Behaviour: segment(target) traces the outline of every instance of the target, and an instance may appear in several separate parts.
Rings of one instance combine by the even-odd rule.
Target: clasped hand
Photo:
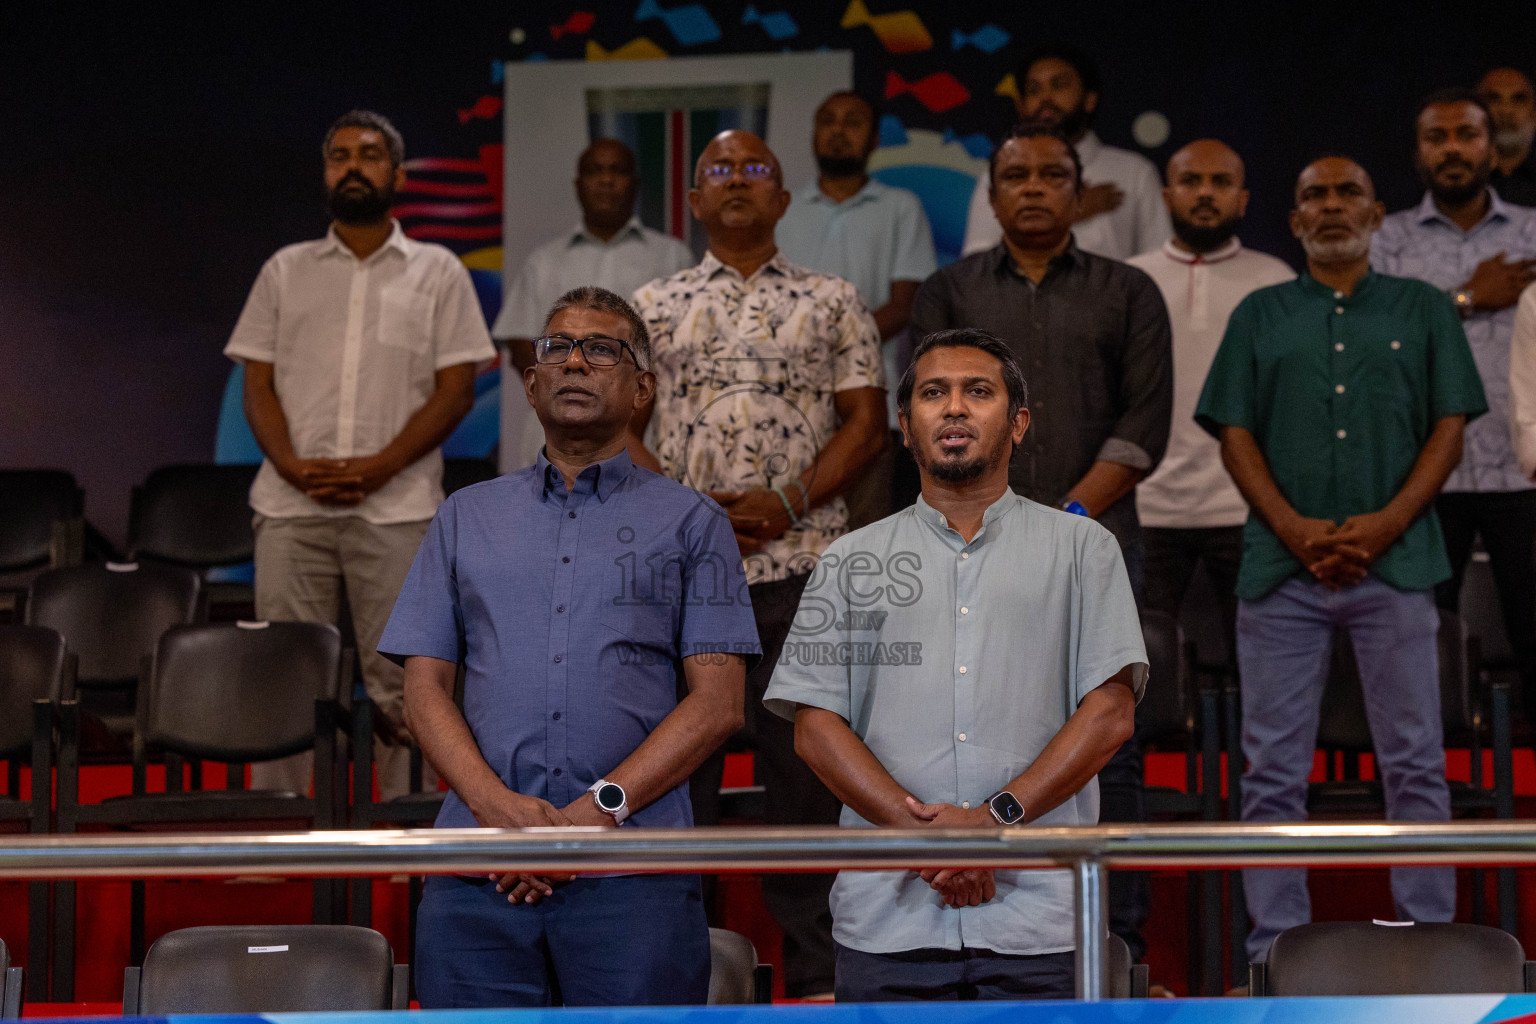
[[[280,474],[318,504],[333,506],[354,506],[382,487],[398,472],[398,468],[380,454],[343,459],[297,459]]]
[[[766,544],[782,536],[792,523],[783,500],[772,490],[752,489],[732,492],[707,492],[709,496],[722,506],[729,517],[742,555],[747,555],[764,548]],[[799,484],[795,483],[795,491],[788,492],[792,501],[800,502]]]
[[[919,876],[941,896],[946,906],[957,907],[978,906],[996,896],[994,873],[991,869],[942,869],[928,868],[919,872]],[[948,803],[924,804],[908,795],[906,802],[908,811],[921,825],[942,828],[966,828],[995,827],[997,823],[987,808],[964,809]]]
[[[1349,517],[1341,525],[1325,519],[1301,518],[1285,532],[1281,539],[1313,576],[1331,591],[1358,585],[1366,576],[1370,565],[1386,551],[1403,531],[1384,511]]]
[[[509,792],[489,813],[477,814],[477,819],[482,827],[509,828],[588,826],[614,827],[613,818],[598,809],[590,794],[585,793],[563,808],[557,808],[545,800]],[[574,874],[535,875],[523,872],[490,873],[498,892],[506,893],[510,904],[534,904],[553,893],[555,886],[576,878]]]

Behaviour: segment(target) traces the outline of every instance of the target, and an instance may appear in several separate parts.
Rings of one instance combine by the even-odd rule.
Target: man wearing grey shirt
[[[1133,731],[1134,706],[1144,690],[1148,663],[1126,570],[1115,538],[1097,522],[1024,499],[1008,488],[1008,461],[1030,425],[1025,382],[1010,346],[981,330],[957,328],[925,337],[898,388],[899,424],[921,474],[922,495],[913,507],[832,542],[811,577],[763,703],[795,724],[795,747],[843,804],[843,827],[977,827],[1095,824],[1099,815],[1096,774]],[[838,1001],[1067,997],[1073,992],[1072,882],[1065,872],[959,869],[840,873],[832,893]]]

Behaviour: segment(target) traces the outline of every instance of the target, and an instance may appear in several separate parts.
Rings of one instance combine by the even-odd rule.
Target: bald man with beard
[[[1356,657],[1389,820],[1434,822],[1450,818],[1439,688],[1435,586],[1452,574],[1433,500],[1461,458],[1464,425],[1489,407],[1452,300],[1428,283],[1372,271],[1372,236],[1385,214],[1368,173],[1351,159],[1332,157],[1316,160],[1299,175],[1289,226],[1307,254],[1307,272],[1296,280],[1255,290],[1234,309],[1197,407],[1197,422],[1220,441],[1223,461],[1250,508],[1238,581],[1237,644],[1242,704],[1243,822],[1302,822],[1333,638],[1347,630]],[[1305,868],[1245,869],[1244,888],[1253,925],[1246,944],[1250,961],[1265,961],[1276,934],[1311,919]],[[1438,922],[1455,918],[1455,875],[1451,867],[1392,868],[1392,894],[1398,920]]]
[[[1193,421],[1196,403],[1233,309],[1253,290],[1294,279],[1292,268],[1274,257],[1244,247],[1237,236],[1249,198],[1242,159],[1221,141],[1207,139],[1191,142],[1169,158],[1162,198],[1173,224],[1174,237],[1158,248],[1126,261],[1150,275],[1163,295],[1173,331],[1174,405],[1168,448],[1161,463],[1136,489],[1137,510],[1145,538],[1144,599],[1147,607],[1176,616],[1197,568],[1204,565],[1221,601],[1228,650],[1234,649],[1235,589],[1248,507],[1222,465],[1219,444]]]

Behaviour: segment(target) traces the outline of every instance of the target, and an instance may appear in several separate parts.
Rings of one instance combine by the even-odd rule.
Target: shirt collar
[[[1442,223],[1460,232],[1461,228],[1438,210],[1431,192],[1426,191],[1416,210],[1415,220],[1421,224],[1436,222]],[[1489,207],[1484,216],[1472,230],[1494,220],[1507,221],[1511,219],[1509,206],[1498,195],[1494,189],[1488,187]]]
[[[1370,292],[1379,276],[1374,270],[1369,270],[1366,274],[1355,286],[1353,290],[1348,296],[1340,297],[1336,295],[1335,289],[1323,284],[1310,275],[1305,269],[1295,281],[1309,293],[1319,298],[1326,299],[1330,304],[1351,303],[1359,300]]]
[[[1213,251],[1201,254],[1194,253],[1178,247],[1171,239],[1165,242],[1163,248],[1165,255],[1177,262],[1188,264],[1209,264],[1221,262],[1234,257],[1240,252],[1242,247],[1239,239],[1235,235]]]
[[[576,479],[572,494],[593,493],[604,503],[628,476],[633,466],[628,451],[624,449],[610,458],[587,466],[581,470]],[[557,490],[564,491],[564,482],[559,470],[548,460],[545,449],[541,446],[534,468],[534,488],[536,497],[544,501]]]
[[[404,256],[409,256],[409,247],[412,243],[404,233],[399,220],[391,219],[392,229],[390,234],[379,250],[369,256],[367,260],[373,260],[386,251],[393,250]],[[321,257],[336,254],[348,256],[355,259],[355,255],[341,240],[332,225],[328,230],[316,254]]]
[[[1070,237],[1067,247],[1050,261],[1047,271],[1047,277],[1052,270],[1082,265],[1086,256],[1078,246],[1074,232]],[[992,251],[994,272],[1028,280],[1014,269],[1007,245],[1003,240]]]
[[[1104,148],[1104,144],[1092,130],[1087,130],[1084,135],[1074,146],[1080,160],[1083,165],[1090,163],[1098,157]]]
[[[953,538],[965,546],[969,546],[954,528],[950,526],[944,514],[931,506],[920,494],[914,506],[917,516],[940,536],[946,539]],[[987,508],[983,515],[982,526],[970,543],[974,544],[983,538],[989,526],[994,524],[1018,505],[1017,495],[1009,488],[1005,487],[1003,494]]]
[[[578,221],[569,236],[570,244],[574,245],[583,242],[587,242],[598,245],[611,245],[630,236],[643,237],[643,225],[637,216],[632,216],[618,232],[606,242],[599,239],[588,231],[583,221]]]
[[[810,204],[821,204],[837,209],[845,209],[867,202],[877,201],[889,189],[872,175],[857,193],[840,203],[835,202],[821,191],[818,181],[813,181],[794,196],[796,200]]]
[[[746,281],[737,270],[726,265],[716,257],[712,251],[707,250],[697,269],[704,280],[710,280],[720,273],[724,273]],[[773,256],[764,265],[754,272],[753,277],[766,273],[772,273],[783,276],[790,276],[794,267],[783,254],[782,250],[776,250]]]

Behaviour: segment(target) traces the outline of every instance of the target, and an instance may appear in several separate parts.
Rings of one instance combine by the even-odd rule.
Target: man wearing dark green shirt
[[[1255,291],[1235,309],[1199,401],[1195,419],[1221,440],[1223,461],[1250,506],[1238,583],[1237,644],[1243,703],[1243,821],[1302,821],[1333,632],[1348,629],[1359,665],[1375,750],[1391,820],[1436,821],[1450,817],[1442,741],[1433,586],[1451,575],[1432,501],[1460,459],[1464,424],[1488,408],[1454,305],[1429,284],[1371,273],[1368,247],[1384,213],[1367,172],[1347,158],[1329,157],[1309,165],[1298,180],[1290,227],[1307,252],[1307,273],[1297,280]],[[1264,960],[1276,933],[1311,920],[1305,869],[1249,869],[1243,877],[1253,928],[1247,941],[1250,960]],[[1395,907],[1402,920],[1449,921],[1454,917],[1454,871],[1449,868],[1399,868],[1391,873]]]

